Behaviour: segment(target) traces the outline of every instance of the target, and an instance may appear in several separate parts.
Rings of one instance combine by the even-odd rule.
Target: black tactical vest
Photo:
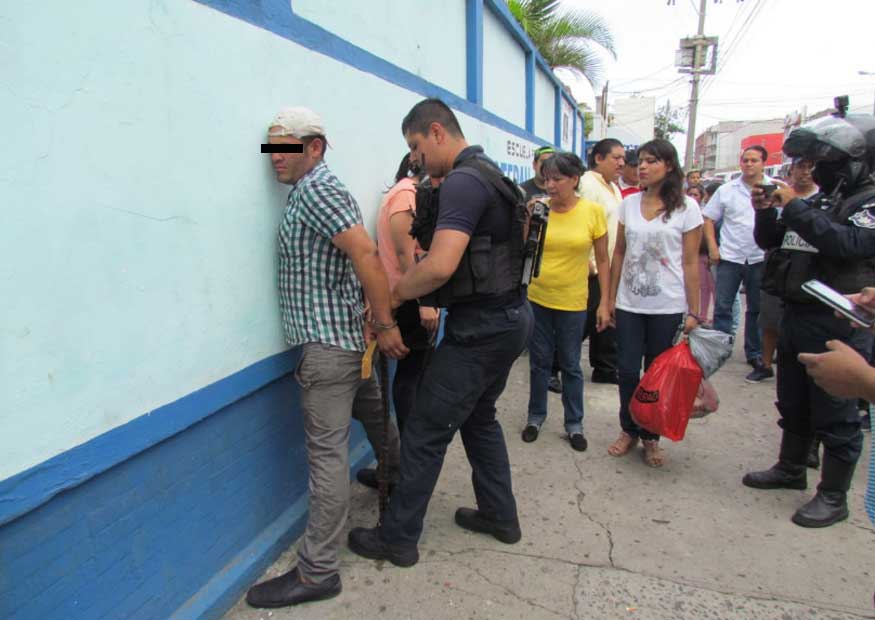
[[[514,183],[484,157],[474,156],[458,162],[446,177],[456,174],[474,174],[494,188],[499,199],[487,208],[503,210],[511,222],[510,235],[506,241],[494,242],[491,235],[475,230],[455,272],[444,285],[420,299],[422,305],[446,308],[458,303],[468,303],[519,290],[521,285],[523,261],[523,229],[526,213],[523,197]],[[424,250],[429,251],[435,230],[438,214],[440,188],[433,188],[426,179],[417,188],[415,217],[410,233]]]
[[[816,299],[802,290],[801,286],[806,280],[817,279],[843,294],[853,294],[875,283],[875,247],[870,258],[841,258],[825,256],[800,239],[788,228],[782,246],[771,251],[766,262],[762,286],[766,292],[779,296],[787,302],[805,304],[818,303]],[[875,189],[867,188],[833,206],[828,203],[825,198],[815,199],[810,206],[815,209],[826,207],[832,221],[846,225],[854,225],[854,218],[859,217],[863,206],[870,205],[875,198]],[[864,212],[862,216],[875,217]]]

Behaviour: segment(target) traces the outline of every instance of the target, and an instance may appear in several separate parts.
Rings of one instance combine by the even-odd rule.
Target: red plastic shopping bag
[[[634,393],[630,406],[630,411],[633,418],[640,426],[652,432],[676,441],[682,440],[693,409],[693,405],[703,377],[703,372],[693,357],[688,343],[684,341],[658,355],[644,375]]]

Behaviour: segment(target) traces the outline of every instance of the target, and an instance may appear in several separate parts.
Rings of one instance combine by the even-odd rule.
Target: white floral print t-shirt
[[[643,314],[666,314],[685,313],[688,308],[685,294],[682,259],[683,251],[683,234],[703,225],[703,218],[699,207],[693,199],[685,196],[685,207],[674,211],[667,222],[661,213],[648,222],[641,214],[643,192],[631,195],[623,200],[619,209],[618,218],[625,228],[626,250],[617,294],[616,307],[625,311]]]

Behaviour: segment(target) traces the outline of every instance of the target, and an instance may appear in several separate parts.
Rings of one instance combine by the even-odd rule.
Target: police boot
[[[768,470],[748,473],[744,476],[742,481],[745,486],[761,489],[778,489],[782,488],[803,490],[807,488],[806,464],[810,440],[784,430],[782,438],[778,462]]]
[[[837,459],[825,449],[822,461],[822,477],[815,496],[806,504],[797,510],[791,520],[799,526],[811,528],[827,527],[837,522],[847,519],[849,513],[847,503],[847,492],[850,486],[856,464],[843,461]]]

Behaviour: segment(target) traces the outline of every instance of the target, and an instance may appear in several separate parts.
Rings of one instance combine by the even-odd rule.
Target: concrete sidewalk
[[[509,448],[524,538],[511,546],[458,528],[452,520],[457,506],[475,506],[467,461],[458,438],[451,446],[427,516],[420,547],[421,561],[409,570],[362,559],[345,548],[341,554],[343,591],[336,599],[279,610],[251,610],[242,600],[225,616],[229,620],[281,619],[564,618],[673,620],[715,618],[770,620],[875,618],[873,605],[875,538],[863,506],[870,440],[868,434],[850,498],[851,518],[846,522],[816,531],[792,525],[790,515],[812,495],[820,474],[809,470],[809,491],[759,491],[743,487],[740,479],[747,470],[772,466],[779,444],[774,380],[755,386],[742,381],[748,370],[739,347],[733,358],[712,380],[722,398],[720,411],[707,418],[691,421],[686,438],[680,443],[662,440],[670,461],[660,471],[644,466],[639,449],[618,460],[605,452],[619,432],[617,386],[585,384],[585,430],[590,448],[584,453],[573,452],[563,434],[561,400],[551,393],[549,418],[535,444],[521,442],[528,396],[528,358],[517,361],[498,409]],[[350,526],[371,526],[376,523],[377,494],[354,483]],[[286,571],[296,557],[289,549],[259,581]]]

